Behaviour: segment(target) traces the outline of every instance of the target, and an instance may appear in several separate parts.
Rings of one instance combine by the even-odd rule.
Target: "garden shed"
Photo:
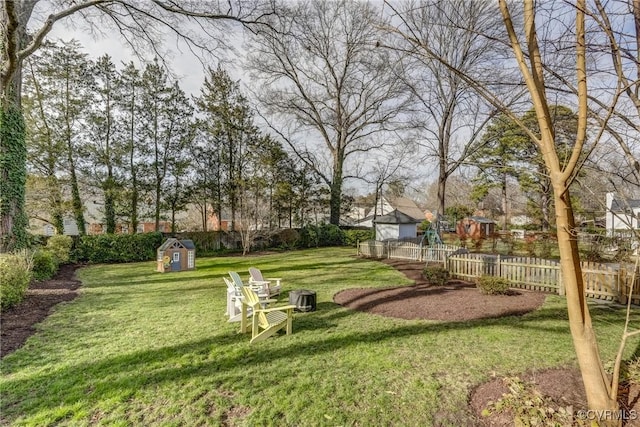
[[[485,217],[475,216],[470,216],[458,221],[456,228],[456,232],[459,237],[462,238],[477,240],[491,236],[495,231],[495,221]]]
[[[385,215],[380,216],[373,220],[375,228],[376,240],[381,240],[411,238],[417,238],[417,225],[423,220],[418,220],[403,213],[396,209]]]
[[[192,240],[180,240],[176,238],[168,238],[157,250],[157,271],[161,272],[178,271],[191,270],[195,269],[195,246]]]

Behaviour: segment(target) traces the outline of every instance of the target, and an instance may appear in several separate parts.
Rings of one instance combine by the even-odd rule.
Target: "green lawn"
[[[551,295],[541,310],[523,317],[460,323],[391,319],[347,310],[333,303],[333,294],[349,287],[380,287],[410,284],[404,276],[379,262],[354,258],[355,249],[331,248],[260,256],[196,259],[197,271],[163,274],[155,272],[155,262],[87,267],[77,272],[84,285],[80,297],[57,308],[24,347],[2,359],[1,402],[2,425],[177,425],[416,426],[468,424],[471,415],[465,410],[471,387],[494,375],[505,376],[528,370],[575,364],[563,299]],[[295,314],[293,336],[280,335],[250,346],[248,335],[238,334],[239,324],[225,322],[226,288],[222,278],[229,270],[238,271],[244,279],[251,265],[261,268],[265,276],[283,277],[285,290],[304,288],[317,291],[317,312]],[[622,328],[623,311],[605,307],[592,310],[604,361],[612,360]]]

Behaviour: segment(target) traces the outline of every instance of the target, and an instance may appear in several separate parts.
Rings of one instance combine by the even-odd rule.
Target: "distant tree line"
[[[118,68],[106,54],[93,62],[76,41],[46,44],[26,61],[22,99],[27,130],[30,212],[48,212],[45,218],[60,234],[64,230],[63,217],[72,213],[81,235],[86,233],[83,200],[93,195],[104,203],[102,211],[106,233],[114,233],[118,222],[129,224],[128,231],[135,234],[140,218],[152,218],[158,231],[161,219],[169,219],[175,230],[176,214],[192,203],[199,207],[205,232],[212,214],[220,220],[227,211],[233,228],[250,217],[254,226],[278,226],[304,223],[314,203],[324,202],[310,196],[316,185],[307,167],[298,165],[275,139],[259,130],[253,123],[253,111],[240,89],[223,68],[209,69],[199,95],[189,99],[176,80],[172,80],[158,60],[148,63],[141,69],[130,63]]]

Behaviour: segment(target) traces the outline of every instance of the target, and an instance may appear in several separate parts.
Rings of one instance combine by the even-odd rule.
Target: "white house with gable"
[[[614,193],[607,193],[606,198],[606,203],[607,207],[606,214],[606,225],[607,235],[612,236],[618,231],[622,231],[636,229],[640,229],[640,200],[636,199],[616,198]]]

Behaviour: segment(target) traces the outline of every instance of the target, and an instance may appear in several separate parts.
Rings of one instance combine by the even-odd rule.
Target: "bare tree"
[[[415,96],[414,115],[414,124],[421,134],[420,140],[426,155],[437,163],[438,177],[438,213],[444,214],[447,179],[467,161],[481,143],[479,137],[496,110],[476,94],[471,86],[455,72],[440,62],[423,54],[416,46],[420,44],[426,45],[453,67],[481,82],[497,81],[489,77],[506,74],[497,60],[505,56],[505,46],[494,41],[505,33],[495,7],[487,0],[468,0],[453,2],[446,0],[418,0],[390,6],[392,12],[402,16],[403,31],[411,40],[402,37],[390,40],[394,48],[406,54],[402,60],[404,66],[406,83]]]
[[[372,155],[385,144],[375,141],[372,136],[392,130],[408,99],[404,87],[398,79],[389,53],[375,47],[379,37],[378,27],[380,12],[368,3],[344,0],[333,2],[315,0],[281,5],[283,15],[271,25],[278,31],[259,31],[252,44],[252,54],[248,61],[255,78],[263,83],[263,88],[257,96],[267,109],[272,127],[289,145],[296,154],[317,174],[330,190],[330,223],[339,224],[343,184],[348,160],[358,153]]]
[[[21,113],[21,79],[23,61],[40,48],[52,28],[70,16],[82,16],[89,25],[89,30],[98,33],[104,31],[104,22],[111,29],[115,28],[126,41],[140,52],[142,46],[150,46],[153,51],[158,52],[163,32],[168,32],[186,41],[190,48],[211,52],[225,44],[219,29],[226,22],[249,26],[262,23],[266,17],[274,13],[272,2],[259,0],[215,2],[177,2],[169,0],[86,0],[82,1],[60,0],[47,3],[52,12],[39,22],[32,31],[27,31],[29,24],[36,20],[34,14],[38,0],[0,0],[1,52],[0,75],[0,133],[8,135],[0,140],[0,155],[2,167],[0,171],[1,192],[0,205],[0,252],[26,245],[26,218],[24,214],[24,193],[26,178],[24,135],[24,126]]]
[[[587,396],[589,408],[602,411],[600,415],[614,417],[617,412],[617,378],[611,379],[604,370],[585,295],[585,289],[577,244],[575,220],[569,189],[571,184],[577,177],[585,158],[593,149],[611,122],[613,116],[625,122],[625,115],[617,109],[618,100],[632,82],[628,82],[620,74],[618,65],[626,69],[625,74],[638,66],[637,58],[608,68],[616,83],[612,92],[603,93],[597,84],[587,86],[592,79],[600,77],[596,71],[604,72],[602,59],[588,54],[587,17],[597,24],[615,15],[616,8],[624,3],[610,2],[608,10],[597,1],[591,6],[584,0],[577,0],[575,5],[553,5],[537,3],[533,0],[523,0],[522,26],[516,24],[512,18],[512,4],[504,0],[499,0],[499,7],[509,38],[513,64],[517,65],[527,89],[529,99],[534,108],[540,134],[534,135],[487,85],[482,84],[429,46],[400,28],[394,31],[423,51],[423,55],[436,60],[458,75],[482,96],[519,125],[535,143],[543,159],[552,184],[562,276],[566,294],[570,329]],[[569,101],[572,93],[578,116],[577,132],[568,157],[562,159],[558,152],[550,109],[549,92],[553,92],[552,85],[561,85],[556,92]],[[572,58],[574,68],[572,73],[553,62],[554,55]],[[612,39],[621,34],[613,32],[609,26],[600,25],[601,31]],[[622,420],[609,418],[601,420],[605,424],[619,425]],[[606,52],[616,57],[616,45],[612,43]],[[640,14],[635,13],[636,32],[640,27]],[[600,126],[590,135],[587,129],[595,124]],[[543,45],[543,36],[555,42]],[[597,66],[588,69],[588,60]],[[562,15],[553,7],[563,7]],[[632,122],[637,118],[626,118]],[[637,31],[633,37],[637,40]]]

